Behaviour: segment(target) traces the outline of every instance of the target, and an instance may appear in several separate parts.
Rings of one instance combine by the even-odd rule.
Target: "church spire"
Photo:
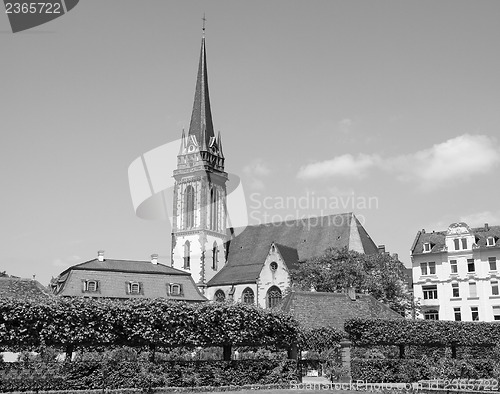
[[[188,136],[195,136],[200,146],[209,146],[211,137],[215,137],[214,133],[213,126],[208,87],[208,79],[206,59],[205,38],[205,20],[204,18],[203,27],[203,33],[198,71],[193,108]],[[205,140],[203,141],[203,136]]]

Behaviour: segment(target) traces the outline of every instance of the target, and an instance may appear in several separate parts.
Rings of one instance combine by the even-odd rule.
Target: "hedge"
[[[459,379],[499,379],[500,364],[500,360],[484,359],[474,359],[462,360],[443,358],[436,360],[431,360],[425,357],[421,359],[360,359],[356,358],[352,360],[351,365],[352,381],[360,380],[366,382],[390,382],[399,383],[416,382],[422,380],[429,380],[444,379],[448,380]]]
[[[415,345],[438,346],[495,346],[500,340],[500,327],[499,323],[477,322],[466,322],[423,320],[414,320],[396,319],[392,320],[382,319],[364,319],[356,318],[345,321],[344,330],[349,334],[349,338],[355,346],[390,345]]]
[[[265,310],[252,306],[236,303],[212,303],[194,304],[156,299],[122,301],[78,298],[67,299],[57,298],[42,301],[5,298],[0,300],[0,346],[5,350],[17,351],[24,350],[35,350],[42,346],[62,346],[73,345],[78,346],[113,345],[146,346],[154,345],[170,347],[185,346],[194,347],[198,346],[253,345],[286,348],[298,340],[299,331],[297,323],[291,316],[272,310]]]
[[[159,363],[143,362],[119,362],[113,361],[101,362],[91,361],[67,363],[42,364],[37,362],[4,364],[0,374],[0,391],[84,390],[134,388],[145,390],[150,390],[157,387],[167,387],[228,386],[286,384],[295,379],[297,367],[295,360],[261,360],[229,361],[163,362]]]
[[[317,351],[319,352],[328,349],[339,349],[341,340],[347,337],[345,333],[333,327],[321,327],[317,328],[300,328],[298,345],[301,350]]]

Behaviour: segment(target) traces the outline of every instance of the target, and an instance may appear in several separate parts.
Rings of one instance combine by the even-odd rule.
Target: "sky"
[[[33,29],[12,34],[6,14],[0,15],[1,80],[0,87],[0,178],[0,270],[12,275],[37,279],[44,285],[69,266],[95,258],[101,248],[108,258],[146,260],[158,252],[161,263],[169,264],[171,229],[168,221],[139,219],[132,202],[127,168],[142,154],[179,139],[183,128],[189,128],[201,39],[202,16],[205,12],[207,61],[214,129],[221,132],[227,172],[241,176],[249,222],[254,223],[354,211],[376,244],[383,244],[409,267],[411,246],[418,229],[443,231],[453,222],[465,221],[471,226],[500,225],[498,172],[500,165],[500,50],[500,1],[438,1],[236,1],[84,0],[64,16]]]

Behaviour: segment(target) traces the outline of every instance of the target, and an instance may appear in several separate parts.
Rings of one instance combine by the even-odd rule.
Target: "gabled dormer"
[[[472,232],[467,224],[463,222],[458,223],[454,223],[449,226],[446,235],[446,245],[448,252],[463,251],[470,251],[476,245],[476,241],[475,236]]]

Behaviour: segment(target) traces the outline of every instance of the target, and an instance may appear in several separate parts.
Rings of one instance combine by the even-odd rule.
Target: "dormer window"
[[[455,250],[459,250],[460,248],[460,240],[458,239],[454,239],[454,246]]]
[[[127,294],[141,294],[143,293],[143,289],[142,284],[143,283],[132,281],[126,283],[127,287]]]
[[[425,242],[427,243],[424,243],[423,247],[423,251],[426,252],[430,252],[432,248],[431,244],[429,242]]]
[[[170,283],[169,286],[169,294],[172,296],[182,296],[182,288],[181,284]]]
[[[467,249],[467,240],[466,238],[462,238],[461,241],[462,245],[462,249]]]
[[[99,285],[99,281],[95,280],[84,280],[83,283],[83,292],[89,292],[93,293],[101,291],[100,290]]]
[[[495,238],[491,236],[490,235],[487,239],[487,246],[495,246],[496,242],[495,243]]]

